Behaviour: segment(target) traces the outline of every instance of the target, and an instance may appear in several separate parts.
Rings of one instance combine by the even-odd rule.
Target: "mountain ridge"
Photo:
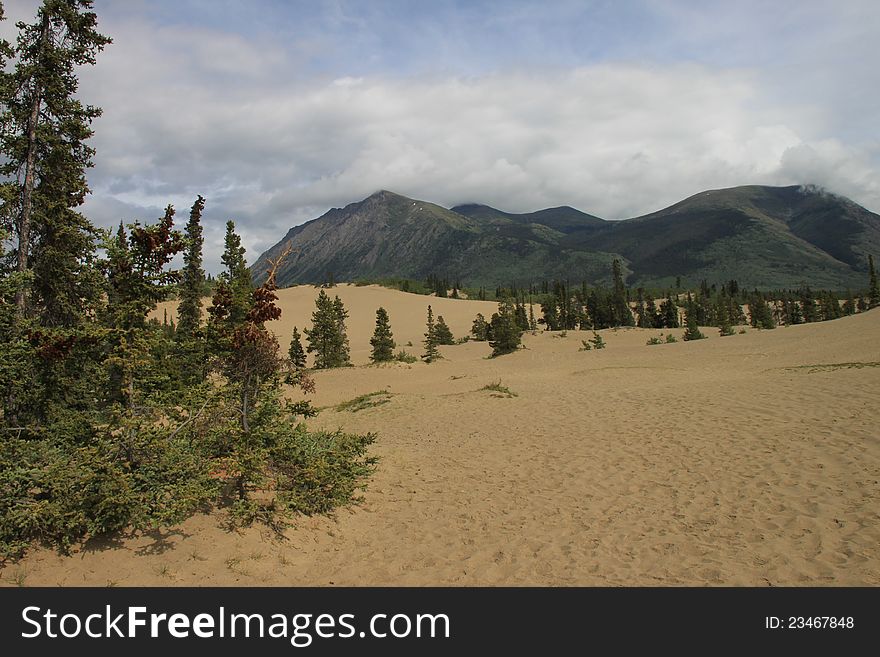
[[[880,217],[847,198],[807,185],[780,187],[749,185],[700,192],[660,210],[629,219],[609,221],[565,205],[526,213],[511,213],[474,202],[448,208],[383,190],[290,229],[284,238],[260,256],[251,269],[256,280],[266,273],[267,259],[275,256],[289,243],[294,251],[278,272],[279,285],[324,282],[331,273],[336,281],[398,277],[420,279],[432,274],[458,279],[466,285],[506,285],[558,278],[600,284],[610,282],[610,261],[620,259],[629,285],[668,286],[678,277],[687,282],[736,280],[748,287],[812,287],[842,289],[863,287],[868,253],[880,253]]]

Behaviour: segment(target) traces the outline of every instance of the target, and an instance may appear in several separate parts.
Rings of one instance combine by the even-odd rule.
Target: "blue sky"
[[[875,1],[675,2],[661,0],[589,2],[318,1],[96,0],[100,29],[115,39],[92,68],[81,70],[81,98],[104,109],[92,143],[97,150],[85,212],[101,225],[156,217],[169,201],[183,214],[197,193],[207,197],[208,264],[215,272],[225,219],[235,219],[253,260],[294,225],[383,188],[448,206],[477,200],[515,212],[566,204],[613,220],[650,212],[704,189],[744,184],[819,184],[880,212],[880,76],[873,70],[880,31],[880,4]],[[14,34],[13,20],[32,20],[36,1],[4,2],[9,18],[0,29],[8,37]]]

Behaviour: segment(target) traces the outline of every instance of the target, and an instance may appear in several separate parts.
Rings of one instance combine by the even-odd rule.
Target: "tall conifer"
[[[394,341],[387,312],[384,308],[381,307],[376,310],[376,325],[373,336],[370,341],[372,348],[371,359],[374,363],[390,361],[394,359],[394,349],[396,345]]]
[[[101,114],[101,109],[83,104],[76,97],[78,84],[75,67],[95,63],[96,54],[112,40],[96,31],[97,19],[91,10],[92,0],[45,0],[33,24],[23,25],[14,52],[17,62],[12,73],[3,73],[0,88],[3,92],[0,139],[0,176],[8,181],[3,183],[1,216],[14,218],[17,241],[16,271],[33,271],[32,290],[37,313],[44,326],[80,326],[101,296],[100,281],[95,254],[96,229],[83,215],[75,211],[89,192],[84,170],[92,165],[94,150],[85,144],[93,133],[90,123]],[[20,315],[25,313],[28,292],[22,286],[15,296]]]
[[[425,350],[422,358],[426,363],[430,363],[442,357],[439,352],[438,346],[439,345],[432,308],[429,304],[427,310],[426,330],[423,343]]]

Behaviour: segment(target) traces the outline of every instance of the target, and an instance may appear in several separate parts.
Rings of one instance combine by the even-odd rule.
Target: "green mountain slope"
[[[863,288],[868,253],[880,254],[880,217],[847,199],[810,187],[747,186],[703,192],[650,215],[619,221],[607,221],[566,206],[522,214],[509,213],[476,203],[450,209],[383,191],[290,230],[282,240],[259,258],[252,269],[256,280],[265,273],[268,258],[275,257],[289,243],[294,250],[279,272],[279,285],[323,282],[331,271],[336,281],[389,277],[423,278],[429,274],[445,275],[471,285],[503,285],[557,278],[597,283],[609,281],[612,258],[621,258],[630,285],[668,286],[679,276],[685,282],[737,280],[745,287],[782,287]]]

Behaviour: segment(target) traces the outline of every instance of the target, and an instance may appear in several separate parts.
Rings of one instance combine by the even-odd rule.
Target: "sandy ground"
[[[441,348],[446,359],[434,364],[366,366],[376,306],[387,308],[398,343],[419,356],[427,302],[444,318],[457,336],[466,334],[477,311],[490,317],[495,304],[422,297],[371,287],[336,287],[350,312],[349,331],[355,368],[317,373],[316,406],[330,406],[379,389],[389,391],[388,403],[354,413],[325,409],[312,425],[380,434],[372,452],[382,459],[361,504],[328,517],[299,519],[281,541],[259,527],[233,533],[222,528],[222,513],[196,517],[168,530],[90,542],[68,557],[40,548],[0,571],[0,584],[77,585],[880,585],[880,310],[834,321],[719,338],[716,329],[704,329],[710,340],[646,347],[646,339],[661,332],[635,329],[603,331],[606,350],[579,352],[584,333],[524,335],[525,350],[493,360],[485,342]],[[300,287],[280,291],[284,317],[276,325],[285,350],[293,324],[308,325],[316,289]],[[498,380],[518,396],[505,397],[480,388]]]

